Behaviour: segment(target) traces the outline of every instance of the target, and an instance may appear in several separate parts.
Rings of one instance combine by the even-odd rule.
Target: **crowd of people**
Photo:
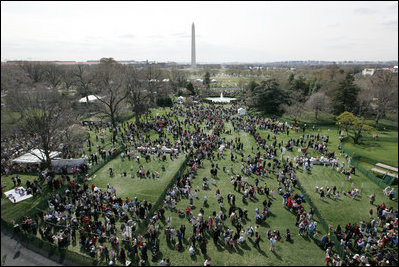
[[[206,258],[203,266],[209,266],[212,260],[208,256],[208,239],[212,238],[215,245],[233,250],[250,242],[254,248],[261,250],[260,242],[263,238],[269,240],[271,253],[275,252],[277,243],[283,240],[290,243],[293,233],[314,239],[326,253],[326,264],[341,265],[345,264],[364,265],[368,263],[387,265],[397,262],[397,257],[383,249],[397,246],[397,211],[382,204],[377,207],[378,219],[370,216],[370,222],[361,222],[359,227],[355,224],[347,224],[344,230],[339,225],[334,232],[347,257],[341,259],[333,250],[333,242],[328,235],[318,236],[319,231],[313,207],[306,211],[304,206],[305,198],[298,189],[297,171],[310,171],[322,156],[327,160],[322,163],[329,164],[345,175],[355,173],[350,163],[346,166],[328,146],[330,137],[322,135],[305,127],[294,126],[274,120],[249,115],[245,118],[236,115],[236,107],[194,106],[190,108],[175,107],[161,116],[147,114],[141,122],[124,122],[114,129],[108,125],[91,125],[97,140],[104,144],[105,131],[109,131],[114,148],[107,151],[99,143],[96,151],[91,150],[88,156],[90,165],[98,164],[98,160],[115,153],[115,145],[122,148],[121,159],[140,162],[142,158],[148,163],[153,160],[166,161],[168,155],[171,161],[182,153],[189,158],[185,171],[178,176],[177,180],[166,192],[162,205],[156,208],[154,214],[150,213],[154,205],[144,200],[117,197],[115,188],[110,184],[104,189],[99,189],[90,179],[83,184],[75,181],[65,174],[56,182],[46,173],[45,178],[55,186],[65,185],[65,194],[53,194],[48,201],[49,211],[39,211],[32,219],[27,216],[23,218],[22,229],[34,233],[38,230],[42,238],[60,246],[66,246],[77,241],[77,232],[82,249],[92,256],[114,265],[117,260],[123,264],[131,260],[140,265],[148,264],[148,250],[154,260],[160,255],[160,242],[164,242],[177,251],[182,251],[184,247],[183,239],[188,241],[188,252],[191,257],[201,252]],[[271,209],[278,196],[282,198],[282,206],[289,211],[296,220],[292,228],[285,229],[284,239],[278,229],[265,229],[269,216],[280,216]],[[321,198],[327,197],[338,199],[341,194],[356,197],[360,192],[355,188],[345,191],[334,186],[325,188],[315,187]],[[246,156],[243,140],[239,138],[241,130],[248,133],[255,139],[257,145]],[[221,171],[230,177],[231,188],[217,188],[216,178]],[[249,201],[260,203],[255,210],[254,224],[247,224],[249,212],[246,207]],[[151,172],[142,166],[135,171],[139,177],[159,177],[159,172]],[[211,162],[210,176],[198,178],[198,169],[203,167],[206,161]],[[211,216],[204,216],[210,197],[215,199],[220,207],[216,210],[208,210]],[[278,140],[279,135],[289,136],[291,131],[303,133],[299,138],[291,138],[286,141]],[[174,225],[172,220],[174,212],[187,220],[186,224]],[[214,194],[209,193],[201,200],[198,196],[199,190],[211,191],[209,180],[216,190]],[[228,140],[225,136],[233,133],[225,128],[226,123],[231,123],[237,137]],[[221,159],[231,159],[231,166],[218,166]],[[160,266],[171,266],[171,260],[165,257],[160,262]],[[138,231],[140,224],[149,221],[148,225],[143,234]],[[176,208],[180,200],[188,204],[184,210]],[[286,151],[298,152],[295,158],[286,157]],[[158,138],[150,139],[150,131],[158,132]],[[202,187],[194,185],[194,179],[201,179]],[[176,149],[167,154],[162,147]],[[267,131],[267,138],[262,138],[260,131]],[[162,224],[166,225],[163,232],[159,231]],[[263,177],[271,178],[263,184]],[[89,136],[88,147],[93,147]],[[311,155],[319,155],[311,161]],[[198,213],[193,211],[200,206]],[[241,166],[239,170],[232,166]],[[161,239],[161,234],[165,236],[165,240]],[[143,147],[151,149],[138,149]]]

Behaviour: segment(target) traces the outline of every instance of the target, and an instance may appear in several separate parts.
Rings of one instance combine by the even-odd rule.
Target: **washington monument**
[[[192,37],[191,54],[191,68],[195,69],[196,67],[196,60],[195,43],[195,27],[193,22],[192,24]]]

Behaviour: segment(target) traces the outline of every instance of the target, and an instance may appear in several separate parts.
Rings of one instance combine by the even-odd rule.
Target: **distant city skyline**
[[[260,63],[290,61],[393,61],[398,59],[398,1],[352,2],[94,2],[24,2],[1,1],[1,61],[12,60],[41,60],[78,61],[97,60],[103,57],[111,57],[117,60],[125,60],[190,63],[191,55],[191,27],[194,21],[196,28],[196,64],[242,62],[248,63],[255,62]]]

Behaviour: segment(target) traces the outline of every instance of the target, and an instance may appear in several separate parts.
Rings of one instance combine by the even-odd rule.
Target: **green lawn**
[[[47,183],[45,182],[40,185],[43,191],[41,196],[37,195],[25,200],[18,203],[13,203],[5,197],[4,191],[2,194],[1,199],[1,217],[7,221],[13,220],[17,221],[24,215],[31,212],[31,211],[35,211],[36,207],[43,199],[43,197],[48,197],[48,194],[52,193],[47,187]],[[1,179],[2,185],[6,184],[5,191],[8,191],[14,188],[14,185],[10,178],[17,176],[15,175],[10,175],[8,176],[2,176]],[[22,182],[21,186],[23,186],[26,190],[26,180],[32,182],[36,179],[38,179],[38,175],[20,175]]]
[[[206,257],[211,257],[213,265],[324,265],[325,251],[319,248],[313,240],[298,235],[298,229],[295,225],[296,216],[282,207],[282,198],[277,192],[278,183],[273,174],[272,177],[258,177],[260,186],[266,185],[275,192],[270,215],[260,227],[259,232],[262,238],[259,251],[250,240],[234,249],[227,249],[213,243],[212,237],[208,237],[207,256],[202,255],[198,247],[194,257],[189,257],[187,241],[192,232],[192,227],[185,217],[179,217],[177,213],[167,210],[165,216],[172,216],[172,226],[178,229],[182,223],[187,227],[183,250],[179,252],[167,244],[164,232],[166,222],[160,222],[160,257],[152,263],[149,250],[150,265],[158,265],[162,258],[170,258],[173,265],[202,265]],[[389,201],[380,188],[358,171],[350,183],[343,174],[338,173],[330,167],[314,166],[310,175],[300,170],[296,171],[298,179],[326,221],[334,227],[340,224],[353,223],[368,219],[368,210],[376,207],[370,206],[368,196],[372,193],[376,194],[376,203],[385,202],[387,206],[397,207],[397,200]],[[187,154],[181,153],[177,159],[170,160],[169,154],[165,162],[152,158],[151,162],[146,163],[143,157],[139,162],[125,158],[123,163],[119,155],[96,172],[88,183],[105,189],[108,183],[116,188],[117,196],[123,199],[136,197],[155,203],[185,159]],[[196,217],[202,205],[204,195],[208,197],[209,206],[204,208],[204,218],[207,219],[214,211],[220,211],[215,194],[216,189],[219,188],[224,198],[225,213],[228,212],[227,194],[232,191],[236,196],[236,206],[248,209],[248,220],[243,220],[243,229],[247,230],[248,225],[255,227],[255,208],[262,209],[262,203],[266,196],[257,194],[257,200],[250,201],[246,205],[241,202],[242,193],[235,192],[230,181],[231,173],[223,172],[223,165],[229,172],[232,167],[235,174],[240,172],[241,158],[238,154],[235,162],[230,161],[230,151],[225,151],[225,158],[218,161],[219,169],[215,185],[210,184],[210,190],[202,190],[202,178],[207,176],[210,181],[211,161],[204,160],[204,168],[197,169],[197,175],[192,184],[192,191],[199,186],[199,198],[193,200],[196,207],[193,212]],[[397,142],[391,140],[397,136],[397,131],[379,135],[391,139],[374,141],[366,138],[363,144],[356,146],[347,141],[344,146],[353,152],[397,167]],[[2,218],[7,220],[16,219],[33,210],[43,198],[35,197],[17,204],[13,204],[2,195]],[[316,184],[323,187],[336,185],[339,191],[352,189],[352,183],[355,188],[361,189],[361,197],[357,200],[341,195],[341,199],[336,201],[326,198],[321,200],[315,189]],[[328,126],[316,126],[315,132],[310,127],[314,124],[310,122],[304,135],[326,135],[330,136],[328,145],[329,151],[338,151],[339,142],[337,129],[334,125]],[[239,133],[233,132],[229,134],[222,134],[228,142],[239,136],[244,144],[244,160],[248,155],[256,152],[257,145],[252,135],[243,131]],[[96,140],[96,131],[91,131],[92,152],[88,151],[87,140],[84,144],[86,155],[97,151],[97,145],[105,146],[107,150],[114,146],[111,141],[111,133],[107,128],[104,132],[105,145]],[[270,246],[266,233],[269,229],[279,230],[282,237],[274,253],[269,250]],[[139,178],[136,174],[140,164],[147,170],[160,172],[160,179]],[[289,136],[279,133],[276,140],[285,142],[291,138],[298,138],[303,135],[290,130]],[[184,198],[176,204],[176,209],[184,210],[189,204],[189,200]],[[166,114],[171,109],[152,109],[153,116]],[[286,242],[284,237],[287,227],[291,230],[293,242]],[[274,135],[271,131],[257,130],[263,138]],[[298,154],[296,146],[293,152],[287,152],[284,158],[292,158]],[[7,185],[6,191],[12,184],[11,176],[1,178]],[[70,245],[69,249],[82,254],[79,244]],[[24,186],[27,179],[32,181],[37,177],[22,175]],[[149,131],[151,141],[159,137],[155,131]],[[318,240],[325,233],[320,223],[319,226]],[[231,122],[225,124],[225,130],[233,130]],[[255,176],[248,176],[249,184],[254,184]],[[112,166],[115,175],[110,178],[108,170]],[[345,161],[344,153],[337,153],[341,161]],[[227,218],[226,226],[235,229]],[[304,207],[309,212],[310,206],[305,202]],[[133,165],[134,177],[131,177],[130,170]],[[44,194],[49,192],[43,184]],[[171,133],[166,137],[173,141]],[[161,169],[162,164],[166,169],[164,173]],[[120,230],[120,222],[117,222],[117,229]],[[127,177],[123,176],[123,171],[127,171]],[[299,189],[294,189],[294,193],[300,193]],[[281,159],[279,149],[277,158]],[[179,118],[180,122],[184,120],[183,116]],[[319,155],[310,151],[314,156]]]
[[[397,132],[396,135],[396,142],[390,141],[385,141],[383,136],[380,140],[366,140],[359,144],[355,144],[350,140],[344,143],[345,148],[353,152],[357,155],[363,156],[391,166],[398,167],[398,151]]]
[[[156,159],[148,163],[141,156],[140,163],[132,159],[130,162],[126,157],[123,163],[120,156],[106,164],[103,168],[96,172],[95,177],[91,182],[100,188],[106,189],[108,183],[116,189],[117,195],[124,199],[127,197],[134,198],[135,195],[140,199],[146,199],[151,202],[154,203],[158,198],[175,174],[177,170],[181,165],[185,158],[185,154],[181,154],[178,158],[171,160],[168,155],[166,162],[160,161],[160,162]],[[144,169],[153,172],[158,171],[161,177],[154,179],[150,178],[139,178],[136,173],[140,165],[144,166]],[[113,177],[109,177],[109,169],[111,166],[115,173]],[[130,170],[132,165],[134,169],[134,178],[131,178]],[[123,176],[123,171],[127,171],[127,177]],[[166,169],[164,173],[162,170],[162,164]]]
[[[310,239],[299,236],[295,222],[296,217],[282,206],[282,197],[275,193],[273,203],[271,207],[271,215],[267,219],[265,223],[261,225],[259,231],[262,238],[260,245],[261,249],[259,250],[253,247],[253,243],[247,239],[246,244],[237,248],[232,250],[219,246],[215,246],[211,237],[208,238],[207,255],[211,257],[213,265],[322,265],[324,252]],[[218,212],[220,209],[215,196],[216,187],[220,189],[221,193],[225,199],[229,192],[236,194],[236,205],[248,209],[248,221],[244,221],[242,228],[246,230],[249,225],[255,226],[255,208],[263,209],[262,203],[266,195],[258,195],[258,201],[249,201],[248,205],[244,205],[241,200],[242,193],[234,192],[233,186],[230,182],[230,174],[225,173],[221,170],[224,164],[229,171],[232,165],[236,174],[240,171],[240,163],[236,163],[232,164],[230,159],[230,152],[226,152],[225,159],[218,161],[219,169],[216,186],[210,184],[210,190],[202,190],[202,177],[210,177],[209,171],[211,167],[210,161],[205,161],[204,168],[199,170],[197,175],[193,182],[193,190],[200,186],[199,199],[193,201],[196,207],[193,211],[194,215],[198,214],[199,210],[203,203],[203,198],[206,194],[208,198],[209,207],[204,208],[204,218],[208,218],[214,211]],[[167,245],[164,230],[166,222],[161,224],[160,228],[161,250],[163,257],[168,257],[172,260],[172,264],[181,265],[200,265],[204,263],[205,258],[197,247],[197,253],[195,257],[190,257],[188,253],[187,241],[182,252],[175,251],[174,248]],[[172,216],[172,225],[178,228],[181,224],[185,224],[187,228],[186,233],[186,242],[192,232],[192,227],[186,218],[179,217],[176,212],[167,211],[165,217]],[[281,231],[282,239],[277,245],[275,254],[269,250],[270,244],[267,238],[266,233],[269,229]],[[241,141],[244,143],[245,155],[250,154],[255,143],[254,139],[249,133],[240,132]],[[258,177],[262,186],[266,183],[272,189],[277,192],[277,182],[274,178],[268,177]],[[186,198],[176,204],[176,209],[184,209],[189,206],[189,202]],[[285,232],[288,227],[291,230],[293,241],[292,243],[286,242],[284,238]],[[237,133],[230,135],[223,134],[228,140],[235,137]],[[235,229],[228,219],[225,226]],[[229,205],[226,199],[224,205],[227,214]],[[249,177],[249,181],[252,185],[255,177]],[[228,124],[227,128],[232,128],[231,124]],[[309,206],[305,204],[306,209],[309,210]],[[241,160],[241,156],[237,159]],[[300,193],[298,189],[296,192]]]

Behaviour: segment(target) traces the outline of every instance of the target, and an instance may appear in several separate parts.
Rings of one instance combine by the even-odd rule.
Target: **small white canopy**
[[[27,153],[17,158],[12,161],[13,163],[24,164],[32,164],[39,163],[45,160],[45,156],[42,150],[38,149],[33,149]],[[52,158],[52,159],[60,155],[60,152],[52,151],[54,152],[50,152],[50,158]]]
[[[247,113],[246,109],[242,108],[239,108],[238,110],[238,114],[241,115],[247,115]]]
[[[97,97],[94,95],[89,95],[88,97],[88,101],[91,102],[98,100]],[[86,103],[87,101],[86,97],[84,97],[80,99],[79,102],[82,103]],[[98,98],[102,98],[103,97],[98,97]]]
[[[179,96],[178,99],[179,102],[184,102],[185,100],[183,96]]]

